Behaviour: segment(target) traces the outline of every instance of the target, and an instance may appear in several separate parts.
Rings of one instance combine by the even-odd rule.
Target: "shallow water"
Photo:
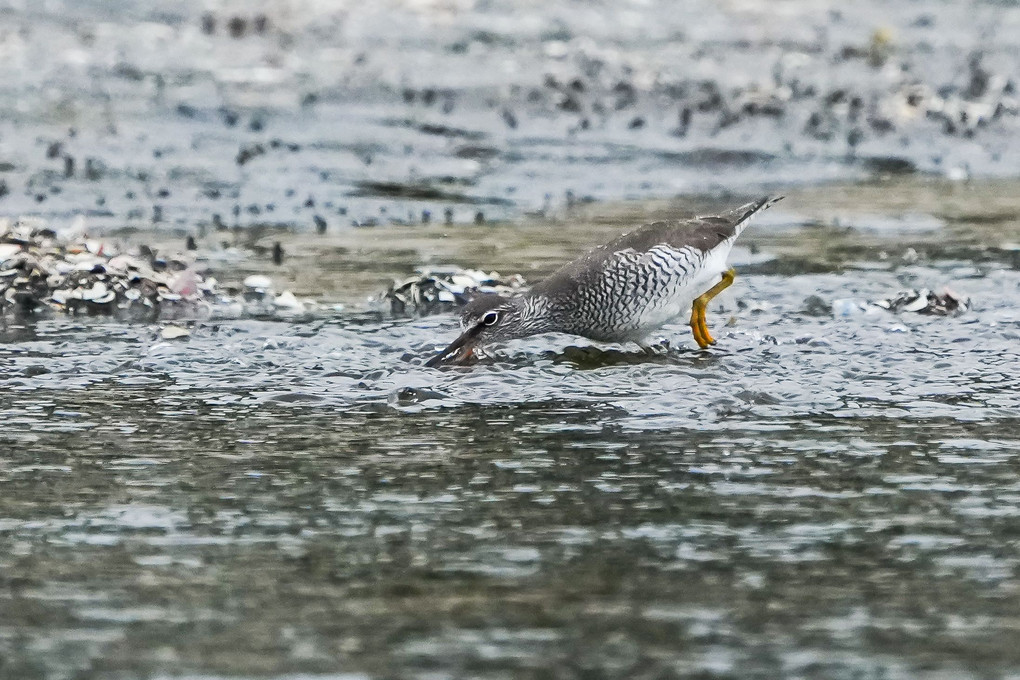
[[[187,341],[162,341],[157,327],[75,318],[8,323],[0,334],[0,484],[0,675],[7,677],[309,677],[342,671],[350,678],[533,677],[990,678],[1020,674],[1016,639],[1020,624],[1020,487],[1015,474],[1020,455],[1020,273],[1001,249],[1017,236],[1009,217],[954,222],[951,196],[934,206],[915,201],[899,211],[872,201],[858,228],[816,226],[822,217],[807,191],[782,205],[733,258],[742,274],[709,311],[718,347],[696,351],[683,324],[663,329],[673,349],[650,359],[627,347],[594,347],[572,338],[540,337],[508,345],[473,367],[433,370],[420,364],[456,332],[453,318],[391,319],[364,312],[332,312],[304,322],[197,321]],[[973,310],[951,319],[879,312],[845,317],[817,313],[806,298],[879,300],[902,288],[946,286],[973,299]],[[571,221],[556,232],[564,251],[576,240],[622,227],[607,218],[599,228]],[[477,231],[463,230],[439,240],[456,259],[478,247]],[[805,250],[829,269],[815,274],[776,274],[802,265]],[[518,271],[534,263],[528,250],[493,254]],[[926,243],[938,257],[901,258],[907,243]],[[335,291],[366,274],[333,271]],[[843,196],[872,190],[831,188],[835,209]],[[971,252],[971,259],[947,259],[946,252]],[[800,233],[800,250],[782,254]]]

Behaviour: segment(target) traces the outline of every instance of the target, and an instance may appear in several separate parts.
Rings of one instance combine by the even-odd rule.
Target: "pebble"
[[[160,333],[161,339],[168,340],[180,339],[190,337],[191,333],[188,329],[178,326],[167,326],[161,329]]]
[[[244,279],[243,284],[245,288],[252,290],[261,290],[263,291],[272,289],[273,285],[271,278],[264,275],[250,275]]]

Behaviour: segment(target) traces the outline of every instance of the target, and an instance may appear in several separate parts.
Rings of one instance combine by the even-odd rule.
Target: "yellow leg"
[[[693,301],[690,325],[695,340],[702,349],[706,348],[716,342],[710,333],[707,325],[705,309],[708,303],[719,293],[731,285],[735,277],[735,270],[731,268],[722,274],[721,281]]]

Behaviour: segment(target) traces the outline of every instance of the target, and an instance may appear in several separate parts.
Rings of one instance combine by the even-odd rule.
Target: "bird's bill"
[[[482,328],[482,324],[478,324],[466,330],[444,350],[425,363],[425,367],[435,367],[446,364],[460,364],[468,360],[473,354],[478,336]]]

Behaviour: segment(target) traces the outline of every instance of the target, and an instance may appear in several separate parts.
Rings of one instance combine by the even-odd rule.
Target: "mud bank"
[[[846,12],[839,3],[648,2],[637,4],[525,3],[525,7],[471,2],[183,2],[171,8],[119,1],[0,4],[6,28],[0,38],[5,67],[0,86],[0,212],[60,219],[80,214],[97,227],[179,228],[197,234],[236,227],[273,226],[332,231],[358,226],[489,222],[528,213],[552,215],[588,201],[730,191],[919,172],[958,179],[986,175],[1014,176],[1020,164],[1016,83],[1020,54],[1012,37],[1020,30],[1020,8],[1001,3],[955,2],[925,5],[867,2]]]

